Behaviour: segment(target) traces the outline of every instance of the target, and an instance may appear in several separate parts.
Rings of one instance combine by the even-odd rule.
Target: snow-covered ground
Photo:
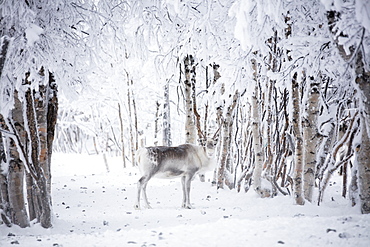
[[[139,177],[137,168],[123,169],[119,158],[108,158],[110,172],[107,173],[102,156],[73,155],[69,154],[54,154],[53,159],[53,187],[54,227],[50,229],[44,229],[37,225],[24,229],[16,227],[8,228],[3,225],[0,226],[0,246],[137,246],[281,246],[370,246],[370,215],[360,215],[358,208],[351,208],[348,202],[340,197],[340,187],[338,182],[327,189],[324,205],[319,207],[308,203],[303,206],[295,206],[291,198],[280,196],[270,199],[259,199],[252,190],[246,194],[227,190],[217,190],[208,183],[202,183],[196,178],[192,183],[191,197],[194,208],[190,210],[181,208],[182,193],[180,179],[168,180],[152,179],[148,185],[148,196],[153,209],[134,210],[136,183]]]

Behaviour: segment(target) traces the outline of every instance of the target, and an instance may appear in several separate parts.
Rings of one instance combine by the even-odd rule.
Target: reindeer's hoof
[[[144,206],[148,209],[152,209],[153,208],[149,205]]]
[[[188,205],[182,205],[182,208],[187,209],[193,209],[193,208],[190,204]]]
[[[140,210],[140,206],[137,204],[135,205],[134,206],[135,211],[136,210]]]

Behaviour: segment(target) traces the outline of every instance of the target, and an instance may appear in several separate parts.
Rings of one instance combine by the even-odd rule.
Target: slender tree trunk
[[[321,78],[316,78],[311,77],[308,81],[307,87],[308,95],[308,99],[305,108],[306,117],[304,119],[302,123],[303,131],[304,147],[304,165],[305,165],[303,174],[304,192],[305,199],[312,203],[313,190],[315,181],[316,165],[317,161],[316,159],[318,139],[318,135],[317,124],[319,112],[320,82]]]
[[[47,183],[46,187],[48,192],[51,193],[51,176],[49,164],[48,159],[47,134],[47,96],[48,98],[47,91],[48,86],[40,85],[39,88],[40,97],[35,97],[35,105],[36,111],[37,125],[38,135],[31,136],[31,140],[39,138],[39,148],[40,146],[39,153],[39,164],[41,167]]]
[[[130,80],[128,72],[126,72],[127,74],[127,99],[128,107],[129,113],[128,111],[129,119],[129,126],[130,138],[131,156],[131,160],[132,166],[135,166],[135,143],[133,130],[132,117],[132,112],[131,101],[132,103],[131,96],[131,92],[130,88],[132,84],[132,81]]]
[[[298,80],[298,76],[297,72],[295,72],[292,79],[292,91],[293,109],[293,113],[292,117],[293,127],[295,138],[295,143],[294,166],[295,164],[294,173],[294,193],[295,203],[298,205],[304,205],[303,184],[302,182],[304,165],[303,160],[303,141],[301,132],[300,99],[300,86]]]
[[[195,118],[194,111],[193,106],[194,108],[194,102],[193,102],[195,91],[194,93],[193,88],[195,88],[195,70],[194,59],[192,55],[187,55],[184,60],[185,74],[185,79],[184,83],[185,91],[185,108],[186,116],[185,129],[186,141],[184,142],[189,143],[196,144],[196,135]]]
[[[227,109],[226,116],[223,121],[222,128],[222,140],[221,157],[220,166],[218,170],[218,177],[217,188],[224,188],[224,182],[230,189],[234,188],[233,179],[229,175],[230,171],[227,170],[230,160],[229,158],[231,154],[230,151],[230,146],[233,122],[234,110],[238,102],[239,97],[239,93],[240,92],[236,91],[233,97],[233,101]]]
[[[171,124],[170,105],[170,101],[169,97],[170,97],[169,89],[169,84],[170,80],[167,80],[164,90],[164,96],[163,115],[163,145],[168,146],[172,146],[171,128]],[[157,105],[158,107],[160,106],[158,105]]]
[[[263,168],[264,160],[263,152],[260,137],[261,139],[260,124],[260,120],[259,107],[257,97],[258,88],[256,86],[254,94],[252,97],[252,129],[253,143],[253,147],[255,158],[255,166],[253,174],[253,185],[254,189],[262,198],[271,196],[269,192],[262,188],[262,172]]]
[[[138,125],[137,112],[135,96],[133,91],[131,87],[132,104],[133,108],[133,114],[134,122],[135,132],[134,130],[135,136],[135,150],[138,150],[139,146],[138,144],[139,140],[138,133],[139,133],[138,129]],[[131,82],[132,84],[132,81]]]
[[[121,134],[120,132],[121,149],[122,160],[123,164],[123,168],[126,168],[125,150],[124,139],[124,125],[123,121],[122,114],[121,104],[119,102],[118,104],[118,109],[120,124],[120,128]]]
[[[265,188],[265,190],[271,191],[269,196],[274,196],[276,193],[276,186],[274,185],[273,168],[272,166],[274,158],[275,155],[272,152],[272,147],[271,149],[273,131],[272,128],[273,125],[272,120],[272,89],[274,86],[275,82],[270,80],[267,80],[267,84],[266,86],[268,91],[267,92],[267,110],[266,115],[267,113],[266,134],[263,136],[266,136],[266,145],[265,152],[266,152],[265,156],[266,158],[263,166],[264,170],[264,178],[271,183],[271,187],[269,188]]]
[[[155,117],[154,134],[154,145],[157,146],[158,146],[158,134],[159,128],[158,129],[159,116],[160,108],[160,104],[157,100],[156,102],[156,113]]]
[[[263,198],[266,197],[270,197],[271,193],[267,190],[262,187],[262,174],[264,159],[261,141],[260,112],[260,106],[258,101],[259,93],[257,73],[258,73],[257,61],[254,59],[252,59],[252,68],[254,72],[253,75],[256,85],[255,84],[254,94],[251,99],[252,115],[252,136],[253,142],[252,146],[254,151],[255,161],[254,159],[255,166],[254,164],[253,181],[253,187],[257,194]]]
[[[286,178],[287,174],[286,172],[287,168],[287,164],[286,159],[288,155],[291,150],[288,139],[287,138],[289,126],[289,114],[287,109],[288,101],[289,101],[288,94],[288,90],[289,89],[285,88],[282,97],[282,108],[284,119],[284,123],[282,131],[280,136],[281,136],[280,144],[281,148],[281,158],[280,158],[278,167],[279,170],[277,174],[277,180],[280,176],[281,178],[281,187],[285,187],[286,183]]]
[[[51,158],[53,149],[53,145],[55,136],[55,130],[57,122],[58,112],[59,107],[58,96],[57,97],[58,90],[56,82],[54,76],[51,72],[48,72],[49,74],[48,100],[47,108],[47,138],[48,160],[48,166],[51,167]],[[51,178],[51,174],[50,172],[50,176]]]
[[[107,157],[108,147],[109,134],[107,133],[106,132],[106,137],[104,138],[103,139],[105,146],[103,148],[103,159],[106,169],[107,173],[109,173],[110,172],[109,165]]]
[[[359,202],[358,183],[358,166],[354,165],[353,165],[351,169],[351,180],[349,188],[349,197],[352,203],[352,206],[354,206]],[[357,155],[356,154],[354,164],[358,164],[357,157]]]

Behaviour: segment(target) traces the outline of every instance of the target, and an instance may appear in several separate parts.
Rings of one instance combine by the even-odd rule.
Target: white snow
[[[9,228],[0,224],[0,246],[162,246],[365,246],[370,246],[370,215],[360,215],[358,208],[351,208],[348,201],[339,197],[340,183],[334,183],[327,189],[324,205],[319,207],[309,203],[303,206],[294,205],[291,197],[278,196],[272,199],[259,199],[252,190],[246,194],[227,190],[217,190],[208,183],[202,183],[196,178],[192,183],[191,199],[195,209],[187,210],[180,208],[182,195],[180,179],[168,180],[152,179],[148,185],[148,196],[153,209],[133,210],[136,193],[136,182],[139,178],[137,167],[122,169],[121,158],[108,158],[111,173],[107,173],[102,156],[95,156],[64,154],[54,154],[52,163],[53,171],[53,189],[54,227],[50,229],[43,229],[37,224],[23,230],[16,226]],[[208,180],[212,177],[212,173],[207,175]]]
[[[25,31],[25,33],[27,41],[27,45],[29,46],[33,46],[35,42],[39,40],[40,37],[39,36],[43,33],[43,29],[40,27],[34,24],[30,24],[30,25]]]

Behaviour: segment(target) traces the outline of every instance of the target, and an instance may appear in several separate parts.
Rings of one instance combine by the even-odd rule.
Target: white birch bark
[[[272,101],[272,90],[275,82],[268,79],[266,80],[267,86],[266,84],[267,90],[267,100],[266,104],[267,112],[266,111],[267,117],[267,122],[265,126],[265,135],[266,139],[265,150],[265,159],[263,167],[264,170],[263,175],[263,179],[266,179],[272,186],[265,186],[264,190],[266,195],[273,196],[276,194],[276,187],[274,181],[277,179],[274,177],[275,173],[272,166],[274,159],[275,154],[273,154],[272,149],[272,138],[273,134],[272,107],[273,102]]]
[[[253,147],[255,159],[255,166],[253,174],[253,187],[257,194],[261,196],[262,198],[270,196],[270,193],[262,187],[262,173],[263,169],[264,159],[261,141],[260,122],[260,118],[259,107],[257,98],[257,94],[258,88],[256,87],[254,96],[252,96],[252,129],[253,143]]]
[[[301,131],[300,100],[300,87],[298,79],[298,74],[295,72],[292,79],[292,90],[293,112],[292,117],[294,136],[295,134],[295,142],[294,165],[294,179],[293,177],[294,184],[293,189],[294,187],[294,197],[296,205],[303,205],[305,201],[303,193],[303,182],[302,184],[304,166],[303,159],[303,139]]]
[[[260,119],[260,106],[258,100],[259,94],[258,96],[259,88],[258,90],[257,73],[257,61],[254,59],[252,59],[252,68],[254,72],[253,74],[256,85],[255,84],[254,94],[251,99],[252,115],[251,119],[252,123],[252,148],[254,151],[254,158],[255,156],[254,166],[255,166],[253,174],[253,187],[257,194],[263,198],[266,197],[270,197],[271,193],[267,190],[263,189],[262,182],[262,173],[263,169],[264,159],[261,140]]]
[[[195,83],[195,72],[194,59],[192,55],[187,55],[184,60],[185,74],[184,88],[185,90],[185,108],[186,116],[185,127],[186,143],[191,143],[196,144],[196,130],[195,121],[193,96],[192,94],[194,94],[193,90],[193,86]]]
[[[158,129],[159,116],[160,104],[157,100],[156,103],[156,111],[154,127],[154,146],[158,146],[158,130],[159,128]]]
[[[122,113],[121,105],[122,104],[118,103],[118,111],[120,123],[120,132],[121,150],[122,160],[123,164],[123,168],[126,168],[125,149],[124,136],[124,126],[123,122]]]
[[[169,80],[168,79],[164,89],[164,96],[163,115],[163,145],[167,146],[171,146],[172,145],[171,130],[171,117],[170,113],[169,86]],[[158,115],[158,110],[157,113]]]
[[[304,195],[306,200],[312,202],[314,184],[315,182],[316,165],[317,161],[316,159],[318,140],[318,135],[317,124],[319,112],[320,82],[321,78],[317,78],[309,77],[307,85],[307,91],[308,95],[307,100],[305,107],[305,117],[302,122],[304,145],[304,165],[305,165],[303,173]]]
[[[128,113],[129,124],[130,140],[131,159],[132,166],[135,166],[135,146],[136,148],[135,142],[135,138],[136,134],[134,134],[133,126],[132,122],[132,115],[133,117],[132,108],[131,91],[130,89],[132,84],[132,80],[129,77],[128,71],[127,73],[126,71],[127,77],[127,95]]]
[[[226,116],[224,120],[222,126],[222,140],[221,157],[220,166],[218,172],[218,179],[217,188],[223,188],[225,183],[231,190],[234,186],[233,181],[227,175],[230,171],[227,170],[230,160],[229,158],[231,154],[230,147],[231,138],[234,112],[234,110],[238,102],[239,97],[239,93],[240,92],[236,91],[233,97],[233,101],[232,102],[227,109]]]

